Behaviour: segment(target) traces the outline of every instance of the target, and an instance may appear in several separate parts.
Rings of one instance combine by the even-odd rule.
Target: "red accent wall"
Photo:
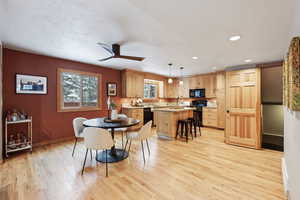
[[[3,56],[3,98],[4,102],[3,107],[4,111],[15,108],[20,110],[24,110],[33,117],[33,144],[61,140],[74,136],[72,124],[72,120],[77,117],[93,118],[107,115],[106,104],[106,82],[116,82],[118,89],[118,97],[112,98],[118,103],[120,102],[121,88],[121,71],[113,69],[77,62],[56,58],[28,53],[8,49],[4,49]],[[56,107],[57,86],[56,84],[57,68],[61,68],[79,70],[89,72],[100,73],[102,74],[101,97],[103,110],[99,111],[90,111],[68,112],[61,113],[57,112]],[[48,77],[48,92],[46,95],[26,94],[16,94],[15,76],[18,74],[28,74]]]

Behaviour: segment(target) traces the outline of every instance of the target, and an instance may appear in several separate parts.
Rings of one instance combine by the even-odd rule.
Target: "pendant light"
[[[169,74],[168,83],[171,84],[173,83],[173,79],[171,77],[172,63],[167,64],[169,65]]]
[[[180,67],[180,71],[181,77],[179,83],[181,85],[183,85],[183,71],[184,67]]]

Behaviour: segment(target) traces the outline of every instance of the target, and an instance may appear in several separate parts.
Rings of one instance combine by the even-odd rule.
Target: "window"
[[[84,72],[71,70],[62,69],[58,69],[58,74],[57,78],[58,82],[58,96],[57,103],[59,112],[73,111],[100,110],[100,82],[101,76],[100,74]]]
[[[144,98],[158,98],[159,94],[159,83],[155,81],[145,79],[144,82]]]

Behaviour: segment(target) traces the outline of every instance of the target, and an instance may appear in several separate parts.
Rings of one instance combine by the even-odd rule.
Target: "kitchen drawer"
[[[203,113],[203,118],[206,119],[206,118],[209,119],[213,119],[217,120],[217,113],[212,113],[208,112],[210,113]]]
[[[215,108],[203,108],[203,113],[213,113],[217,114],[217,109]]]
[[[217,127],[217,120],[207,119],[203,119],[203,124],[204,126]]]

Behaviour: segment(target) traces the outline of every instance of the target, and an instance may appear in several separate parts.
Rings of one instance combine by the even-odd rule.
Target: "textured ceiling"
[[[289,41],[295,0],[195,0],[179,1],[169,0],[54,0],[49,1],[33,0],[22,1],[18,0],[0,0],[0,38],[6,47],[14,49],[104,66],[121,69],[128,68],[168,75],[167,62],[173,62],[175,67],[172,75],[179,75],[179,66],[185,66],[184,75],[211,72],[213,68],[222,69],[226,66],[242,65],[245,59],[250,59],[254,62],[267,62],[282,59]],[[97,59],[108,57],[107,53],[96,44],[97,42],[108,43],[121,43],[121,54],[147,57],[143,62],[130,61],[115,59],[100,63]],[[242,36],[241,40],[234,42],[228,41],[229,36],[237,34]],[[198,56],[198,60],[191,59],[192,56]]]

